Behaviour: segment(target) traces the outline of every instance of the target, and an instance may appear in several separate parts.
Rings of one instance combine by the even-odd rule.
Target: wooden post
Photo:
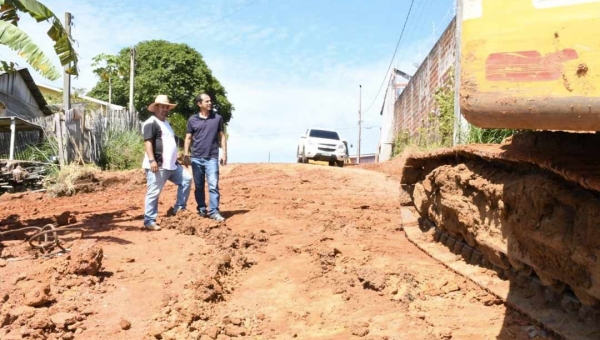
[[[59,164],[61,168],[64,166],[64,147],[61,124],[60,113],[55,113],[55,134],[57,139],[59,156],[58,154],[59,160]]]
[[[69,130],[66,125],[66,116],[63,120],[62,117],[60,121],[61,123],[61,130],[62,138],[65,143],[65,150],[64,154],[65,160],[65,164],[69,164],[72,160],[71,160],[70,156],[72,153],[73,146],[71,146],[71,144],[69,140],[70,134]]]
[[[80,144],[79,146],[81,154],[82,160],[84,163],[86,160],[84,146],[85,148],[85,110],[84,108],[82,113],[81,111],[80,128]]]
[[[13,160],[14,158],[15,139],[16,129],[16,122],[14,117],[11,117],[11,121],[10,130],[11,132],[10,141],[9,160]]]
[[[135,72],[135,62],[136,54],[135,47],[132,47],[130,53],[130,83],[129,104],[129,109],[130,113],[135,111],[134,102],[134,84],[135,78],[134,80]]]
[[[362,97],[362,85],[359,85],[359,108],[358,112],[359,116],[358,127],[358,139],[357,158],[356,164],[360,164],[361,143],[361,139],[362,113],[361,114],[362,107],[361,103]]]

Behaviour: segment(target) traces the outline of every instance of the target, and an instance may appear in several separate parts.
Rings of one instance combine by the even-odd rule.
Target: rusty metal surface
[[[461,91],[461,112],[470,123],[479,127],[488,128],[532,129],[545,130],[578,131],[600,131],[600,98],[580,97],[563,98],[559,97],[511,97],[504,93],[480,93],[474,96],[468,91]]]

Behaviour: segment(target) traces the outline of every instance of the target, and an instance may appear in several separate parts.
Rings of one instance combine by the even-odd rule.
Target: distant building
[[[61,104],[54,103],[50,106],[54,106],[61,107],[62,103],[63,90],[60,88],[45,84],[37,84],[39,90],[43,93],[46,98],[49,98],[48,102],[56,102]],[[106,113],[109,107],[109,103],[101,100],[84,95],[79,95],[78,97],[83,103],[87,103],[92,104],[91,106],[97,107],[102,113]],[[114,104],[110,104],[110,108],[113,110],[124,110],[125,107],[118,105]],[[59,100],[49,100],[57,98]]]
[[[360,157],[360,164],[369,163],[376,163],[376,159],[377,155],[376,153],[371,153],[373,154],[362,154]],[[349,163],[352,164],[357,164],[357,157],[356,155],[352,155],[350,156],[349,157]]]
[[[36,118],[41,118],[52,114],[51,110],[47,107],[47,103],[44,96],[36,85],[28,69],[22,68],[14,72],[0,73],[0,117],[18,117],[26,120],[30,120]]]
[[[15,159],[15,154],[24,151],[30,145],[38,142],[43,139],[43,134],[42,127],[30,121],[40,118],[43,118],[52,114],[44,97],[36,85],[31,75],[27,69],[18,69],[13,72],[6,72],[0,73],[0,159]]]
[[[380,113],[382,117],[381,129],[377,152],[379,155],[377,162],[383,162],[392,158],[392,152],[395,136],[394,130],[395,108],[395,104],[407,84],[406,81],[410,81],[412,76],[398,69],[394,68],[390,75],[390,80],[384,96],[384,102]]]

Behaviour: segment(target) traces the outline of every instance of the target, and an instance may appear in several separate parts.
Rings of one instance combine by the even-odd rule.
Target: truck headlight
[[[338,145],[337,149],[342,150],[346,149],[344,148],[346,147],[342,144]]]
[[[315,142],[311,141],[307,141],[309,142],[306,144],[311,145],[315,145]]]

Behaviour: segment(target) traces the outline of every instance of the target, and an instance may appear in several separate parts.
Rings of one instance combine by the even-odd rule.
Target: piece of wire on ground
[[[78,228],[66,226],[58,228],[52,224],[47,224],[42,227],[30,226],[12,230],[4,231],[0,231],[0,239],[6,235],[26,232],[32,230],[36,230],[36,233],[28,238],[27,241],[33,249],[39,250],[42,254],[46,254],[55,248],[59,248],[63,252],[67,252],[72,242],[68,243],[64,243],[59,236],[59,233],[70,232],[80,232],[80,238],[82,238],[84,231],[82,228]]]

